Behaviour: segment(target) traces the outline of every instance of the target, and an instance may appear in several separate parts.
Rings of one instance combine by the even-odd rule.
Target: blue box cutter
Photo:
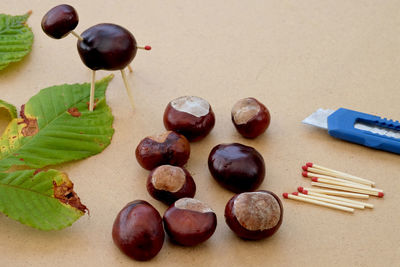
[[[376,116],[351,110],[343,108],[339,108],[338,110],[320,109],[315,112],[302,121],[304,123],[326,129],[330,135],[336,138],[363,145],[372,148],[400,154],[400,123],[397,121],[390,120]]]

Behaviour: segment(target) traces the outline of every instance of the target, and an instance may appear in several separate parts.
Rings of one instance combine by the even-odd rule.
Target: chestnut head
[[[255,138],[266,131],[270,123],[270,114],[267,108],[260,102],[254,98],[250,98],[240,99],[233,107],[231,113],[232,122],[237,130],[243,137],[248,138]]]
[[[166,129],[175,131],[185,136],[190,141],[197,141],[205,137],[213,129],[215,122],[215,116],[209,103],[205,100],[199,97],[193,96],[183,96],[170,101],[165,110],[163,119]]]
[[[192,177],[188,171],[184,168],[170,165],[162,165],[152,170],[148,178],[147,183],[147,189],[150,195],[154,198],[168,205],[170,205],[180,198],[188,197],[193,198],[195,194],[196,190],[196,186],[194,181]]]
[[[77,42],[77,46],[79,54],[84,64],[89,68],[93,70],[120,70],[125,68],[134,58],[137,52],[137,43],[132,33],[119,25],[107,23],[102,23],[91,27],[83,32],[81,35],[82,39]]]
[[[190,198],[182,198],[178,200],[167,209],[163,217],[165,230],[173,242],[185,246],[193,246],[203,242],[210,238],[216,229],[217,219],[213,210],[206,204],[196,199]]]
[[[60,39],[68,35],[71,31],[75,29],[78,24],[79,20],[78,15],[75,9],[69,5],[63,4],[54,7],[47,12],[42,19],[41,24],[42,29],[48,36],[56,39]]]
[[[229,190],[237,193],[256,190],[263,181],[265,176],[265,165],[264,160],[260,153],[254,148],[237,143],[230,144],[221,144],[214,147],[211,151],[208,158],[208,166],[212,175],[218,183]]]
[[[140,141],[137,147],[135,152],[138,163],[144,168],[148,170],[151,170],[158,166],[166,164],[177,166],[183,166],[188,161],[190,154],[190,145],[187,139],[182,135],[176,133],[172,131],[168,131],[158,135],[153,136],[149,136]]]
[[[268,191],[261,190],[254,192],[247,192],[235,195],[228,202],[225,208],[225,219],[227,224],[233,232],[243,239],[257,240],[271,236],[278,230],[282,222],[283,212],[282,204],[279,198],[273,193]]]
[[[136,260],[143,261],[149,260],[156,256],[161,249],[163,245],[165,234],[163,229],[161,216],[155,208],[147,202],[142,200],[137,200],[127,204],[118,214],[114,222],[112,233],[113,241],[118,248],[128,256]]]

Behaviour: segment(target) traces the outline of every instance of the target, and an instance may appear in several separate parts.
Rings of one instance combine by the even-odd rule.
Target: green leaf
[[[5,109],[8,113],[11,118],[12,119],[17,118],[17,111],[15,106],[7,102],[0,99],[0,109]]]
[[[0,173],[0,211],[13,219],[17,220],[26,225],[43,230],[52,230],[61,229],[69,226],[85,213],[86,207],[80,202],[79,198],[73,190],[73,184],[65,174],[55,170],[43,171],[37,173],[35,170],[26,170],[24,171],[17,171],[10,173]]]
[[[96,83],[95,97],[98,101],[94,112],[89,112],[87,102],[89,101],[90,87],[89,83],[53,86],[42,90],[28,101],[21,109],[21,118],[13,119],[7,127],[0,140],[0,171],[4,171],[15,165],[23,165],[33,168],[37,168],[85,158],[101,152],[110,144],[114,131],[112,127],[113,117],[105,99],[105,92],[109,82],[114,76],[110,75]]]
[[[4,14],[0,14],[0,70],[1,70],[8,66],[10,62],[15,62],[19,61],[31,51],[31,47],[33,42],[33,34],[30,28],[26,25],[26,21],[31,14],[29,11],[27,14],[20,16],[13,16]]]

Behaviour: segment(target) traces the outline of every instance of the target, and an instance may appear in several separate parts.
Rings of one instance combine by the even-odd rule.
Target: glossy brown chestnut
[[[170,205],[180,198],[188,197],[193,198],[195,194],[196,190],[196,186],[194,181],[192,177],[188,171],[184,168],[170,165],[162,165],[152,170],[147,180],[147,189],[150,195],[154,198],[168,205]]]
[[[182,198],[178,200],[167,209],[163,217],[164,225],[166,231],[172,241],[178,244],[186,246],[193,246],[203,242],[210,238],[216,229],[217,219],[213,210],[206,204],[196,199],[190,198]]]
[[[199,97],[193,96],[183,96],[169,102],[165,110],[163,119],[166,129],[175,131],[185,136],[190,141],[197,141],[205,137],[213,129],[215,122],[215,116],[209,103],[205,100]]]
[[[208,158],[208,167],[213,177],[224,187],[236,193],[251,191],[255,190],[263,181],[265,176],[265,166],[264,159],[258,151],[251,147],[236,143],[230,144],[221,144],[214,147],[211,151]]]
[[[112,233],[113,241],[118,248],[128,256],[136,260],[143,261],[149,260],[156,256],[161,249],[163,245],[165,235],[160,214],[156,209],[147,202],[142,200],[137,200],[127,204],[118,214],[114,222]]]
[[[75,9],[71,6],[66,4],[62,4],[54,7],[47,12],[42,19],[41,26],[44,32],[49,36],[56,39],[60,39],[68,35],[71,31],[75,29],[78,24],[79,20],[78,15]]]
[[[268,191],[261,190],[254,192],[247,192],[235,195],[228,202],[225,208],[225,220],[230,229],[241,238],[253,240],[257,240],[271,236],[278,230],[282,222],[283,212],[282,204],[279,198],[273,193]]]
[[[138,163],[144,168],[148,170],[151,170],[158,166],[166,164],[177,166],[183,166],[188,161],[190,154],[190,145],[187,139],[182,135],[176,133],[172,131],[170,131],[154,136],[150,136],[143,139],[138,145],[135,152]]]
[[[231,114],[232,121],[237,130],[243,137],[250,138],[254,138],[265,132],[268,127],[270,123],[270,114],[268,109],[260,102],[254,98],[250,97],[250,98],[241,99],[234,105],[232,109]]]

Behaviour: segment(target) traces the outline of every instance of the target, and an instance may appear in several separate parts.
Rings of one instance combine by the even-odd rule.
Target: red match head
[[[314,182],[318,182],[318,178],[317,177],[313,177],[310,179]]]
[[[379,196],[380,198],[384,196],[384,193],[383,192],[379,192],[378,194],[378,198]]]
[[[305,172],[306,171],[308,170],[308,166],[302,166],[302,168]]]
[[[308,172],[307,171],[303,171],[302,174],[303,177],[308,177]]]
[[[303,192],[304,188],[301,186],[300,186],[296,189],[300,192]]]
[[[303,194],[308,195],[308,190],[303,190],[302,192]]]
[[[283,193],[282,196],[287,199],[288,197],[288,193]]]
[[[305,164],[307,165],[305,166],[312,167],[313,165],[313,163],[309,162]]]
[[[151,50],[152,48],[152,47],[147,45],[147,46],[144,47],[145,50]]]
[[[292,195],[298,196],[298,192],[293,192]]]

